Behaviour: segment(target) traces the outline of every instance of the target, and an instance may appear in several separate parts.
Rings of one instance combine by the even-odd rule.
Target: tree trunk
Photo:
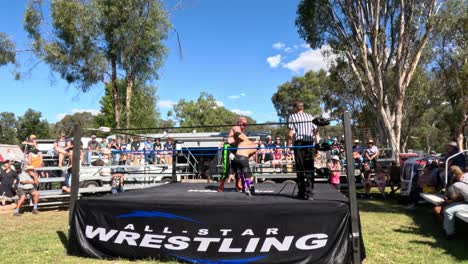
[[[121,114],[119,98],[119,92],[117,84],[117,79],[116,60],[112,59],[111,63],[112,71],[111,75],[112,93],[113,100],[114,116],[115,127],[118,129],[120,128],[120,114]]]
[[[391,119],[388,115],[386,110],[384,109],[383,105],[378,105],[378,111],[381,119],[382,119],[384,126],[385,131],[388,136],[390,147],[393,151],[392,152],[392,157],[397,164],[398,165],[399,165],[399,161],[400,145],[399,141],[400,142],[399,138],[397,138],[394,132],[394,126],[391,124],[393,123]],[[401,122],[401,117],[400,119],[400,124]]]
[[[128,75],[126,79],[126,103],[125,107],[126,115],[125,124],[126,128],[130,128],[131,108],[131,99],[133,90],[134,82],[132,75]]]

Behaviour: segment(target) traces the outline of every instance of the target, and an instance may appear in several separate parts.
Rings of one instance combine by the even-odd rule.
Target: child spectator
[[[378,188],[378,189],[384,198],[385,198],[385,191],[387,180],[387,175],[385,174],[383,169],[380,164],[377,164],[375,171],[375,181]]]
[[[332,156],[331,161],[328,165],[329,170],[330,168],[331,174],[330,182],[336,189],[340,190],[340,183],[341,169],[341,165],[339,157],[337,155],[333,155],[335,156]]]
[[[371,171],[372,172],[368,163],[364,163],[363,165],[363,169],[361,172],[361,181],[364,187],[365,191],[365,198],[371,198],[369,194],[370,191],[372,187]]]

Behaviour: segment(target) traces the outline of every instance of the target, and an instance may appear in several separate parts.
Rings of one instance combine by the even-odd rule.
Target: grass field
[[[391,263],[433,263],[437,264],[452,263],[468,263],[468,251],[465,245],[468,239],[449,241],[444,239],[440,222],[431,214],[429,206],[423,206],[411,211],[406,210],[394,200],[370,199],[372,200],[359,200],[363,234],[367,256],[365,263],[376,263],[380,264]],[[46,211],[36,215],[26,212],[20,217],[13,217],[10,212],[0,214],[0,221],[2,228],[0,228],[0,263],[135,263],[160,263],[156,261],[137,261],[131,262],[123,260],[106,261],[68,256],[65,251],[68,211]]]

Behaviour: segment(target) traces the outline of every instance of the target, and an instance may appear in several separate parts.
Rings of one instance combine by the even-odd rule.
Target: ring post
[[[354,264],[361,263],[360,244],[360,228],[358,220],[358,211],[356,195],[355,177],[354,173],[355,167],[354,159],[352,153],[352,137],[350,121],[350,115],[347,110],[343,115],[343,121],[345,140],[346,157],[348,189],[348,193],[350,202],[351,224],[352,238],[353,262]]]
[[[80,123],[75,123],[74,127],[73,140],[73,148],[74,150],[72,156],[72,170],[71,189],[70,196],[69,219],[69,233],[70,231],[70,227],[72,223],[75,207],[76,201],[78,197],[79,189],[80,164],[81,140],[81,136],[82,132]],[[70,233],[69,235],[68,237],[70,237]]]

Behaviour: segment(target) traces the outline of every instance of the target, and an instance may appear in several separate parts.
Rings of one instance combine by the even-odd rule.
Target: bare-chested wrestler
[[[222,157],[222,164],[223,166],[221,175],[220,184],[218,189],[219,193],[224,191],[224,186],[225,182],[229,177],[231,169],[231,162],[229,158],[230,153],[236,154],[236,150],[231,148],[236,148],[237,146],[236,142],[233,135],[237,132],[242,132],[246,129],[247,125],[247,117],[239,117],[237,121],[236,125],[231,128],[228,134],[227,141],[223,144]],[[237,176],[236,179],[236,188],[241,191],[242,186]]]
[[[255,190],[253,184],[253,176],[250,169],[249,162],[249,158],[255,154],[257,150],[257,144],[250,141],[244,133],[240,132],[234,132],[234,140],[236,141],[238,149],[232,162],[232,168],[235,173],[244,173],[245,180],[249,181],[250,185],[250,190],[242,190],[245,191],[249,191],[252,195]]]

